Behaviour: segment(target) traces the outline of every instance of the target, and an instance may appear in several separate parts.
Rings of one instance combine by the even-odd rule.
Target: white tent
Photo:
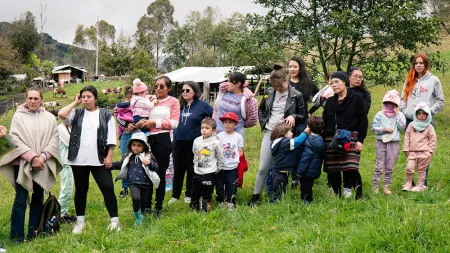
[[[250,70],[254,69],[254,66],[250,66],[234,67],[228,66],[230,67],[184,67],[180,69],[165,74],[160,76],[168,76],[172,82],[177,82],[192,81],[202,83],[206,81],[210,83],[220,83],[227,80],[227,77],[230,72],[237,71],[245,73]]]

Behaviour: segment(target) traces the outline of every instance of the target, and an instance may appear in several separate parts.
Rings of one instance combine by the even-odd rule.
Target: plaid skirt
[[[358,132],[354,131],[356,132],[352,132],[351,139],[351,144],[349,152],[347,154],[343,154],[333,151],[329,146],[332,140],[333,136],[325,136],[325,144],[324,165],[324,172],[329,173],[334,173],[344,171],[357,170],[359,169],[360,157],[361,154],[355,150],[355,144],[357,141]]]

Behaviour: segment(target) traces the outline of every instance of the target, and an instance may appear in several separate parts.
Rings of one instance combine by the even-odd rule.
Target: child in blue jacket
[[[270,202],[274,203],[278,201],[286,191],[286,187],[288,183],[288,176],[290,172],[295,170],[297,166],[297,162],[295,149],[301,146],[301,145],[307,138],[309,131],[308,126],[301,135],[293,139],[292,127],[287,124],[283,123],[276,126],[272,132],[270,138],[272,142],[271,147],[271,153],[273,157],[273,161],[270,170],[271,171],[270,175],[273,186],[273,192],[270,198]]]
[[[297,175],[300,179],[301,199],[305,205],[309,205],[313,198],[313,194],[312,189],[314,182],[314,180],[320,177],[322,167],[325,144],[323,139],[321,135],[324,127],[324,123],[322,117],[314,116],[308,120],[309,135],[304,144],[302,155],[300,162],[297,168]]]

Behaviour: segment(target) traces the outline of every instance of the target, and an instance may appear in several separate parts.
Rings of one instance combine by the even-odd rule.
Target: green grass
[[[109,219],[101,194],[95,182],[91,180],[86,213],[87,228],[83,235],[71,235],[72,225],[63,225],[58,235],[39,239],[19,245],[14,245],[8,241],[10,212],[15,192],[4,177],[0,177],[0,192],[4,200],[0,204],[0,238],[3,238],[8,252],[201,252],[390,252],[424,252],[428,251],[449,252],[450,246],[448,242],[450,213],[448,209],[450,186],[450,177],[448,172],[449,154],[450,113],[447,105],[436,117],[436,129],[438,136],[438,147],[430,168],[429,189],[421,193],[402,192],[401,187],[404,181],[405,157],[401,154],[396,164],[393,179],[393,196],[375,195],[371,193],[371,183],[375,162],[375,135],[369,131],[362,156],[360,170],[363,178],[364,200],[359,202],[352,199],[336,199],[329,191],[326,184],[326,175],[322,174],[314,186],[314,202],[307,208],[299,200],[299,190],[289,191],[280,203],[274,205],[268,204],[266,196],[262,205],[250,209],[245,205],[251,196],[259,161],[259,152],[262,135],[258,126],[246,130],[245,148],[250,167],[245,177],[243,189],[238,190],[238,209],[232,212],[215,208],[208,214],[191,212],[183,200],[170,206],[164,205],[164,213],[161,219],[157,220],[147,217],[144,226],[137,228],[132,227],[134,222],[130,197],[118,199],[120,220],[123,228],[121,232],[106,232]],[[381,109],[381,99],[389,87],[371,87],[373,104],[369,116],[370,123],[376,112]],[[439,76],[443,85],[446,98],[450,98],[449,76]],[[69,99],[58,99],[68,103],[82,85],[67,86]],[[9,125],[12,113],[0,117],[0,124]],[[94,83],[102,88],[117,86],[117,83]],[[59,180],[53,188],[53,193],[59,194]],[[53,100],[50,94],[45,94],[45,101]],[[120,191],[120,183],[115,183],[116,193]],[[117,150],[114,154],[115,160],[121,158]],[[170,192],[166,197],[165,204],[170,198]],[[75,213],[72,204],[70,212]],[[400,92],[401,86],[395,88]]]

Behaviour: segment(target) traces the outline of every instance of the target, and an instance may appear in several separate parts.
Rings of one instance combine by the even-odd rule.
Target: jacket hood
[[[432,77],[434,75],[429,71],[427,71],[424,76],[421,76],[423,77],[419,79],[423,80],[426,80]]]
[[[124,109],[130,107],[130,102],[118,102],[116,105],[117,109],[118,108]]]
[[[284,137],[281,137],[276,139],[272,142],[271,147],[271,154],[274,155],[276,153],[280,146],[279,144]]]
[[[432,120],[432,116],[430,108],[425,102],[420,102],[415,108],[414,110],[413,119],[414,128],[418,131],[422,131],[431,124]],[[418,120],[416,115],[418,110],[422,110],[426,113],[428,114],[428,115],[425,121],[420,121]]]
[[[326,148],[325,147],[324,141],[323,141],[321,136],[319,135],[310,135],[307,139],[306,141],[310,143],[312,148],[318,153]]]
[[[29,111],[29,109],[24,105],[26,104],[21,104],[17,109],[16,111],[20,113],[33,114],[33,112]],[[46,111],[44,107],[42,106],[35,112],[42,112]]]

